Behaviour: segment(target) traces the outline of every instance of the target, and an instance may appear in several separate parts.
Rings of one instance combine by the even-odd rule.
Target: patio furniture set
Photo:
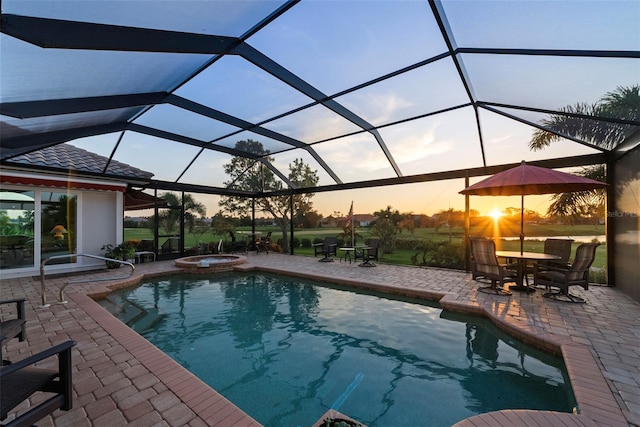
[[[497,251],[494,240],[482,238],[470,238],[472,276],[474,280],[483,279],[491,282],[490,286],[479,288],[480,292],[494,293],[498,295],[511,295],[511,290],[535,291],[537,286],[544,286],[546,291],[542,296],[557,300],[578,303],[585,303],[584,298],[570,293],[569,288],[573,286],[580,286],[587,290],[589,282],[589,270],[595,258],[595,252],[600,243],[583,243],[577,247],[573,261],[569,262],[572,239],[546,239],[544,253],[509,251]],[[533,287],[529,283],[529,275],[533,275]],[[517,284],[508,288],[504,285],[510,282]]]
[[[242,238],[238,239],[233,231],[228,231],[231,239],[231,253],[241,253],[246,254],[251,250],[255,250],[257,254],[264,251],[268,255],[271,242],[272,231],[269,231],[266,236],[262,237],[259,236],[260,232],[247,232],[239,231],[238,234],[244,234]]]
[[[319,262],[330,262],[335,261],[333,257],[337,257],[338,248],[342,253],[340,260],[351,263],[352,259],[356,262],[360,259],[363,261],[358,266],[365,267],[374,267],[377,265],[371,260],[379,261],[378,255],[380,239],[371,239],[367,245],[347,247],[338,247],[337,237],[325,237],[322,242],[314,244],[314,256],[323,255]]]

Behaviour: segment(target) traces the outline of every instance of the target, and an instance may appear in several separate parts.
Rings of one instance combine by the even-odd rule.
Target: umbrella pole
[[[524,240],[524,195],[521,195],[521,220],[520,241],[520,252],[521,256],[523,254]]]

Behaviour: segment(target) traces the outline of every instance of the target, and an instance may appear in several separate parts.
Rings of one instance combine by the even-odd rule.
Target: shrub
[[[607,276],[606,271],[605,269],[597,268],[591,268],[589,272],[589,282],[591,283],[602,284],[606,284],[607,282]]]
[[[300,239],[295,237],[294,238],[292,242],[292,246],[293,248],[301,246],[300,245]],[[283,240],[284,239],[281,238],[277,239],[276,244],[280,247],[284,246],[283,245]]]
[[[119,260],[126,261],[133,258],[135,250],[135,245],[127,241],[115,246],[111,244],[107,244],[101,247],[104,252],[104,257],[109,258],[115,260]],[[119,268],[122,264],[111,261],[106,261],[107,268]]]
[[[282,248],[279,244],[272,242],[269,245],[269,251],[274,252],[282,252]]]
[[[426,241],[414,248],[416,252],[411,258],[412,265],[459,269],[464,269],[465,263],[465,251],[463,245],[442,241]]]

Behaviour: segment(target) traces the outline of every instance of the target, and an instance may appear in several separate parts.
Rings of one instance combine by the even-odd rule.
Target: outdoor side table
[[[134,260],[136,264],[143,262],[146,257],[151,257],[155,263],[156,257],[156,256],[155,252],[149,251],[137,251],[139,252],[134,252]]]
[[[351,264],[352,258],[352,253],[355,253],[356,248],[352,247],[340,247],[339,250],[344,252],[344,253],[340,258],[340,262],[344,261],[346,262],[348,258],[349,263]]]

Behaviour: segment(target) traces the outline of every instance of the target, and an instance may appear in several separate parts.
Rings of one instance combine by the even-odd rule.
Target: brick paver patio
[[[593,286],[588,291],[576,290],[587,299],[587,304],[572,304],[543,299],[540,293],[514,293],[510,298],[477,292],[478,285],[467,273],[437,269],[408,267],[380,264],[375,268],[360,268],[355,264],[337,262],[321,263],[312,257],[272,254],[248,255],[248,262],[236,268],[243,269],[259,268],[275,272],[301,275],[318,279],[438,300],[445,309],[481,314],[490,318],[498,326],[521,340],[563,356],[578,405],[578,415],[522,410],[512,410],[480,415],[460,422],[459,426],[495,426],[499,425],[640,426],[640,305],[613,288]],[[157,426],[259,426],[255,421],[108,313],[92,299],[110,291],[113,281],[70,284],[65,290],[69,303],[57,304],[59,287],[69,281],[68,277],[47,279],[47,301],[53,303],[47,308],[41,308],[40,281],[30,278],[2,280],[0,299],[27,297],[27,342],[12,340],[6,347],[5,358],[18,360],[69,339],[78,341],[73,353],[75,406],[69,412],[57,411],[37,425],[44,426]],[[138,264],[135,274],[116,286],[126,286],[137,282],[145,276],[171,273],[177,270],[172,261]],[[35,397],[19,407],[23,410],[41,398]],[[91,278],[114,274],[110,272],[86,274]]]

